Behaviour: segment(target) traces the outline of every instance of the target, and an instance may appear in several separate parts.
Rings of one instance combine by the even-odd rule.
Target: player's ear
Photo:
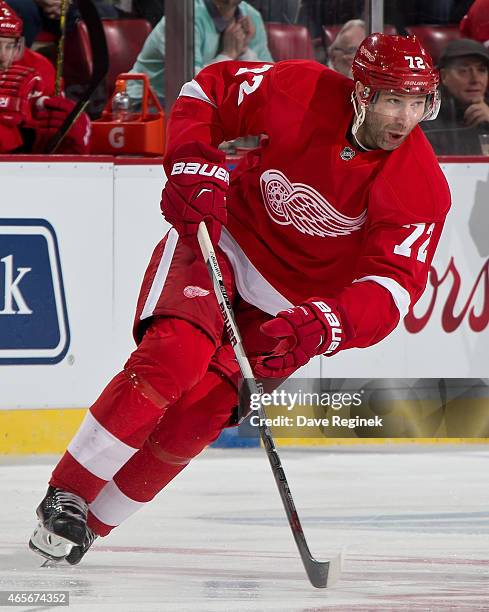
[[[369,93],[369,89],[363,85],[360,81],[355,81],[355,96],[359,107],[365,106],[368,98]]]

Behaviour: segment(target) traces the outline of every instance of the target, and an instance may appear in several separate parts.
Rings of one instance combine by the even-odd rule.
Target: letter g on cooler
[[[67,353],[70,342],[70,334],[59,250],[54,228],[45,219],[0,219],[0,365],[18,364],[54,364],[60,362]]]
[[[114,128],[109,132],[108,137],[109,143],[112,148],[119,149],[123,148],[125,144],[125,136],[124,127],[120,126]]]

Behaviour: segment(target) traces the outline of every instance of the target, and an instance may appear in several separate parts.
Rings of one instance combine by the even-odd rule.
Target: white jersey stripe
[[[159,299],[165,283],[179,237],[177,231],[173,228],[171,228],[168,235],[159,265],[149,292],[143,309],[140,318],[141,321],[152,316]]]
[[[228,231],[223,227],[221,234],[219,246],[227,256],[232,266],[235,276],[235,280],[238,292],[244,300],[263,311],[275,316],[280,311],[293,307],[293,304],[289,301],[272,286],[261,274],[249,260],[246,255]]]
[[[117,487],[116,483],[112,480],[103,488],[95,500],[89,506],[90,511],[94,514],[97,519],[110,526],[118,526],[143,506],[146,502],[138,502],[133,500],[127,496]]]
[[[388,277],[372,275],[363,277],[354,281],[355,282],[372,281],[382,286],[389,291],[400,314],[400,322],[406,315],[410,306],[411,300],[409,292],[396,281]]]
[[[186,97],[190,97],[198,99],[207,103],[216,108],[216,104],[211,101],[200,85],[197,81],[194,79],[184,84],[179,94],[179,97],[185,96]]]
[[[109,481],[114,475],[138,450],[119,440],[99,423],[92,414],[88,411],[78,431],[68,447],[69,453],[87,470],[99,478]]]

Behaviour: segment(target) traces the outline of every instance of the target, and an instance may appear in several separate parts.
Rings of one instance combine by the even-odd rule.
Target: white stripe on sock
[[[114,475],[138,450],[126,444],[117,438],[100,424],[89,411],[86,415],[78,431],[68,447],[68,451],[80,464],[97,477],[109,481]]]
[[[89,505],[89,509],[97,519],[110,526],[118,526],[143,506],[146,502],[138,502],[133,500],[124,494],[112,479],[101,491],[95,500]]]

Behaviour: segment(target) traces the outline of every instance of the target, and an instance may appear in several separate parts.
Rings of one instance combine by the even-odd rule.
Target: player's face
[[[16,39],[4,37],[0,37],[0,70],[5,70],[9,68],[12,64],[16,57],[18,49],[18,42]]]
[[[426,95],[405,95],[384,91],[380,91],[375,102],[368,105],[364,122],[359,131],[360,142],[369,148],[376,149],[380,148],[388,151],[393,150],[400,146],[414,128],[421,120],[425,112],[426,100]]]
[[[488,86],[488,67],[484,61],[474,56],[469,56],[454,60],[449,66],[441,70],[441,78],[443,84],[453,96],[463,104],[468,105],[482,101]]]

